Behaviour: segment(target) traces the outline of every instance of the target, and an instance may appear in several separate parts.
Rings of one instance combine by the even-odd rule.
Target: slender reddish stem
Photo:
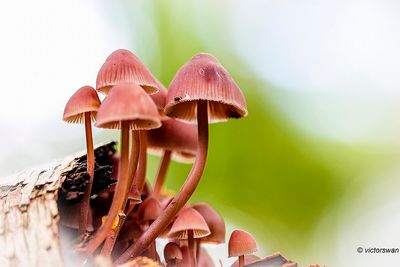
[[[106,239],[100,253],[104,256],[109,257],[110,257],[115,244],[120,230],[125,221],[127,215],[119,213],[119,220],[117,228],[111,230]]]
[[[126,193],[128,180],[127,174],[128,176],[129,144],[129,123],[122,121],[121,124],[121,158],[119,168],[119,176],[113,198],[111,206],[106,220],[104,224],[97,230],[92,239],[90,239],[83,249],[86,256],[91,255],[101,244],[107,236],[112,229],[113,224],[120,211],[120,208],[124,200]]]
[[[140,142],[139,159],[138,168],[135,176],[133,182],[132,188],[136,188],[138,191],[140,195],[142,191],[144,186],[146,174],[147,162],[147,139],[146,132],[142,130],[140,131],[139,132],[140,138]]]
[[[188,230],[188,243],[191,266],[194,267],[198,266],[197,265],[196,260],[196,245],[195,243],[193,230]]]
[[[239,267],[243,267],[244,265],[244,255],[240,255],[242,256],[239,256]]]
[[[161,190],[165,181],[165,179],[168,167],[170,162],[171,156],[171,151],[169,150],[165,150],[159,167],[155,181],[154,189],[152,194],[154,198],[158,199],[160,196]]]
[[[85,133],[86,137],[87,159],[87,171],[89,175],[89,180],[86,186],[83,198],[80,207],[80,216],[79,229],[78,231],[80,236],[86,233],[87,228],[90,204],[90,200],[91,190],[93,182],[94,176],[94,153],[92,133],[91,120],[91,113],[87,111],[84,115]]]
[[[129,181],[128,182],[126,194],[124,199],[121,205],[120,210],[124,210],[127,202],[130,189],[132,185],[135,173],[137,169],[139,156],[140,138],[138,131],[133,130],[131,134],[132,138],[132,142],[130,156],[128,171],[128,177]],[[107,236],[106,240],[103,247],[102,246],[101,254],[105,256],[110,256],[112,252],[114,246],[119,233],[125,221],[125,219],[128,214],[128,211],[125,216],[120,216],[120,220],[117,228],[111,230]]]
[[[116,262],[118,264],[124,263],[128,260],[137,256],[147,248],[151,242],[152,242],[161,234],[176,215],[189,199],[196,188],[202,176],[206,162],[208,149],[208,109],[207,101],[199,101],[197,105],[198,138],[198,143],[197,156],[188,177],[180,190],[168,206],[157,219],[153,222],[145,233],[131,246],[120,256]]]

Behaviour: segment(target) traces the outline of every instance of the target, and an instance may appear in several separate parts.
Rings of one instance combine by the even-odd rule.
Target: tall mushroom
[[[229,240],[228,249],[228,256],[231,257],[239,257],[239,267],[243,267],[244,265],[244,255],[252,254],[253,253],[257,251],[257,248],[256,241],[253,236],[249,233],[245,231],[241,230],[234,230],[231,235]]]
[[[210,231],[206,222],[202,216],[199,212],[192,208],[185,208],[179,215],[175,220],[171,228],[169,233],[169,237],[177,239],[187,239],[190,254],[191,264],[193,267],[197,266],[196,261],[196,248],[195,239],[202,238],[210,235]]]
[[[115,190],[112,203],[105,223],[98,229],[91,240],[85,245],[84,250],[86,255],[90,255],[104,240],[111,229],[114,222],[118,215],[124,208],[128,194],[129,174],[128,164],[129,156],[129,130],[144,130],[156,128],[161,126],[158,113],[156,107],[148,95],[138,86],[134,84],[121,84],[113,87],[113,88],[102,104],[98,111],[96,126],[102,128],[121,129],[121,156],[119,168],[119,176]],[[135,151],[134,153],[136,161],[132,164],[137,167],[138,153],[138,147],[134,146]]]
[[[139,85],[147,94],[156,94],[159,90],[159,85],[157,80],[140,60],[139,58],[130,51],[125,49],[118,49],[111,54],[106,60],[99,71],[97,76],[96,85],[97,90],[106,94],[108,94],[113,86],[124,83],[129,83]],[[139,163],[140,165],[135,178],[131,178],[134,183],[134,188],[132,188],[132,192],[136,192],[136,196],[131,196],[135,199],[140,198],[140,191],[144,183],[144,175],[146,168],[146,139],[145,134],[139,131],[139,133],[132,132],[132,138],[139,138],[140,140]],[[137,166],[133,166],[133,164],[129,164],[129,176],[134,177]],[[131,152],[136,150],[132,146]],[[129,188],[133,185],[129,183]],[[134,158],[132,154],[130,158]],[[134,135],[140,135],[138,137]]]
[[[95,120],[96,114],[101,103],[97,94],[93,87],[89,86],[83,86],[76,92],[72,96],[66,104],[63,116],[64,121],[72,123],[85,123],[85,129],[87,153],[87,171],[89,175],[89,180],[85,190],[80,209],[79,234],[81,235],[86,232],[88,221],[90,195],[94,177],[94,167],[95,163],[94,154],[92,133],[91,122]]]
[[[102,66],[98,74],[96,81],[96,89],[100,92],[107,94],[113,86],[123,83],[132,83],[140,86],[149,94],[156,94],[159,90],[156,80],[140,59],[127,49],[119,49],[110,54],[110,55]]]
[[[190,122],[197,123],[198,129],[198,146],[196,159],[191,171],[184,184],[173,200],[167,208],[153,224],[149,228],[117,261],[119,263],[126,261],[131,257],[135,257],[149,245],[165,228],[191,196],[196,188],[201,178],[206,163],[208,148],[208,123],[223,121],[233,118],[239,118],[247,115],[247,110],[245,100],[243,95],[239,88],[230,75],[214,56],[207,54],[198,54],[182,67],[175,76],[169,87],[165,111],[168,116],[183,120]]]

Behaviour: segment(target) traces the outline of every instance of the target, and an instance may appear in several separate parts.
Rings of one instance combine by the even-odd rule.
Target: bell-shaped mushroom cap
[[[228,251],[229,257],[234,257],[238,256],[251,254],[257,251],[257,248],[256,241],[253,236],[249,233],[245,231],[241,230],[237,230],[233,231],[230,237],[228,247]]]
[[[156,220],[160,215],[162,211],[161,205],[160,204],[158,200],[152,197],[149,197],[144,200],[140,205],[138,211],[138,218],[141,223],[152,221]]]
[[[170,150],[171,152],[172,159],[185,163],[193,162],[196,156],[197,146],[197,129],[194,125],[190,125],[170,118],[162,119],[162,127],[148,131],[147,134],[148,148],[150,153],[160,155],[166,150]]]
[[[96,91],[95,91],[93,87],[89,86],[83,86],[71,96],[65,107],[63,116],[63,120],[67,122],[74,123],[84,123],[84,115],[87,111],[91,113],[91,119],[94,120],[97,112],[101,103]]]
[[[185,208],[179,215],[175,220],[171,228],[169,233],[169,237],[172,237],[178,239],[188,239],[188,230],[193,230],[193,238],[201,238],[209,235],[210,231],[206,222],[200,213],[192,208]]]
[[[129,123],[129,128],[135,130],[145,130],[157,128],[161,126],[161,124],[157,109],[154,103],[151,99],[138,85],[132,84],[121,84],[113,87],[113,88],[101,105],[96,116],[97,121],[96,126],[102,128],[107,128],[116,129],[120,128],[121,121],[125,121]]]
[[[178,71],[169,87],[165,111],[168,116],[191,122],[196,122],[196,108],[198,100],[208,100],[209,123],[223,121],[233,118],[239,118],[247,115],[246,103],[243,94],[228,72],[219,62],[216,58],[208,54],[199,54],[195,56]]]
[[[259,260],[260,258],[258,256],[254,255],[250,254],[252,255],[245,255],[244,258],[244,265],[250,264]],[[233,267],[239,267],[239,259],[238,259],[230,266]]]
[[[202,241],[203,242],[209,243],[220,244],[225,242],[225,224],[223,218],[211,207],[207,204],[203,203],[199,203],[194,205],[193,204],[192,208],[199,212],[203,217],[207,223],[211,233],[209,236],[203,238]]]
[[[164,248],[164,257],[166,262],[169,263],[176,263],[182,261],[183,257],[181,248],[175,243],[173,242],[169,242]]]
[[[156,80],[156,84],[158,85],[159,90],[157,93],[150,95],[150,96],[156,105],[158,109],[162,114],[164,113],[164,109],[166,102],[167,95],[167,91],[163,84],[160,81]]]
[[[156,80],[140,59],[127,49],[120,49],[113,52],[106,60],[99,71],[96,82],[96,86],[97,90],[106,94],[110,91],[111,87],[123,83],[133,83],[140,86],[149,94],[153,94],[159,91],[156,82]]]

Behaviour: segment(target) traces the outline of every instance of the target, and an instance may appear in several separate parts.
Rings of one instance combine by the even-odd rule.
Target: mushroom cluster
[[[76,226],[78,241],[75,250],[85,261],[97,255],[110,259],[116,265],[125,263],[143,255],[167,266],[214,266],[201,244],[220,244],[225,242],[225,224],[221,216],[210,205],[202,203],[189,205],[188,201],[195,190],[203,174],[207,158],[209,135],[208,131],[209,123],[221,122],[233,118],[241,118],[247,115],[246,103],[243,94],[229,73],[214,56],[207,54],[198,54],[188,61],[176,74],[167,90],[151,73],[136,55],[125,49],[119,49],[108,57],[98,73],[96,87],[84,86],[71,97],[65,108],[63,119],[68,122],[85,124],[87,151],[87,170],[89,177],[79,207],[79,222]],[[120,133],[120,154],[113,158],[114,168],[112,175],[117,183],[95,194],[91,192],[94,176],[95,163],[91,125],[93,121],[98,128],[118,129]],[[164,187],[168,166],[171,160],[186,163],[193,163],[191,171],[178,193],[171,195]],[[244,256],[253,253],[256,249],[255,239],[245,231],[233,231],[229,244],[229,257],[239,257],[238,265],[243,267],[245,260]],[[147,152],[162,156],[153,187],[146,181],[146,167]],[[164,259],[160,259],[155,242],[157,238],[169,238],[169,243],[163,248]],[[105,99],[101,102],[98,96],[98,92],[105,94]]]

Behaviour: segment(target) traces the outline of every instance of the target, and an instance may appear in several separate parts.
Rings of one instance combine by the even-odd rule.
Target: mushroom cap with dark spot
[[[133,84],[121,84],[114,86],[99,108],[96,119],[96,126],[102,128],[119,129],[121,126],[121,122],[124,121],[129,123],[129,128],[133,130],[147,130],[157,128],[161,126],[160,118],[156,107],[150,96],[145,93],[140,86]]]
[[[208,100],[209,119],[209,123],[225,121],[231,118],[241,118],[248,114],[244,95],[229,73],[219,62],[216,58],[208,54],[199,54],[195,56],[180,69],[175,76],[169,87],[168,92],[165,110],[166,115],[196,124],[196,109],[198,100]]]
[[[208,236],[210,233],[209,227],[204,219],[201,214],[192,208],[186,208],[181,212],[175,220],[169,232],[169,237],[179,239],[188,239],[188,230],[193,230],[193,238],[200,238]]]
[[[70,123],[84,123],[84,115],[87,111],[91,113],[91,120],[94,121],[98,110],[101,103],[96,91],[95,91],[93,87],[89,86],[83,86],[71,96],[65,107],[63,116],[63,120]]]
[[[202,241],[203,242],[207,243],[220,244],[225,242],[225,233],[226,233],[224,220],[223,219],[214,209],[207,204],[203,203],[199,203],[194,205],[193,204],[192,208],[199,212],[203,217],[207,223],[211,233],[209,236],[203,238]]]
[[[158,88],[155,77],[151,73],[138,57],[128,50],[124,49],[118,49],[110,55],[102,66],[98,73],[96,81],[96,89],[100,92],[107,94],[113,86],[123,83],[132,83],[140,86],[149,94],[153,94],[158,92]]]
[[[197,138],[197,127],[170,118],[161,119],[162,125],[160,128],[154,129],[147,132],[148,149],[150,153],[157,155],[161,155],[166,150],[172,151],[171,152],[172,159],[181,162],[185,163],[189,163],[193,162],[196,156],[197,146],[198,141]]]
[[[249,233],[245,231],[241,230],[237,230],[233,231],[230,237],[228,247],[228,251],[229,257],[236,257],[238,256],[251,254],[257,251],[257,248],[256,241],[253,236]]]

